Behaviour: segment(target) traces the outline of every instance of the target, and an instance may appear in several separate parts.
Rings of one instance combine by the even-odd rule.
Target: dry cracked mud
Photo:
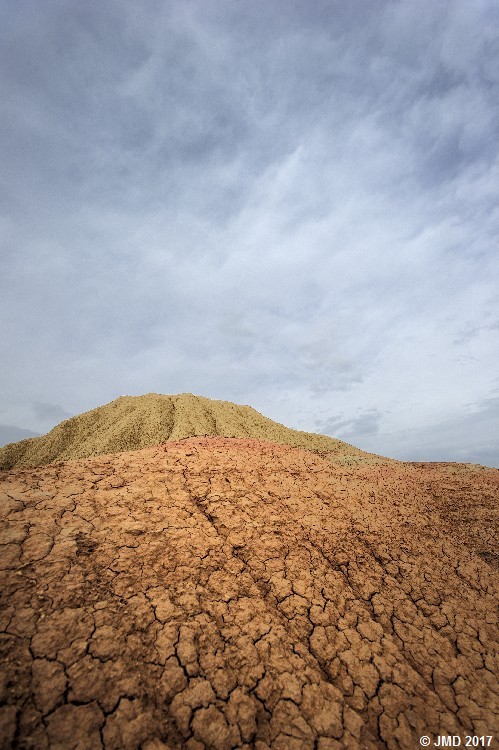
[[[302,449],[259,440],[216,438],[190,438],[144,449],[0,473],[0,570],[2,607],[0,617],[0,744],[2,748],[135,750],[255,748],[259,750],[417,748],[420,735],[499,735],[497,538],[499,470],[453,464],[405,464],[393,461],[352,464]]]

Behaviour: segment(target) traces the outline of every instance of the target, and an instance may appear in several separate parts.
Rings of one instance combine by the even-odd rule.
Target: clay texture
[[[196,437],[153,447],[29,469],[20,467],[0,474],[0,553],[1,605],[0,747],[5,748],[134,750],[255,748],[259,750],[418,748],[420,735],[498,735],[497,533],[499,470],[453,464],[407,464],[391,461],[349,463],[294,447],[253,439]]]

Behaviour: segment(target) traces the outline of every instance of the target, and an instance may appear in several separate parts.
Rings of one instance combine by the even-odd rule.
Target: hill
[[[193,437],[143,449],[0,473],[0,748],[88,750],[414,750],[425,735],[433,745],[439,736],[486,737],[499,733],[499,677],[497,611],[499,587],[497,564],[499,470],[459,465],[331,460],[331,455],[252,438]]]
[[[148,394],[143,396],[123,396],[105,405],[63,421],[44,436],[26,439],[0,448],[0,471],[23,466],[37,467],[58,461],[84,458],[103,454],[137,450],[168,441],[174,441],[196,436],[229,437],[262,439],[315,451],[331,452],[339,456],[357,457],[370,455],[341,441],[327,436],[290,429],[267,418],[251,407],[189,394],[170,395]]]

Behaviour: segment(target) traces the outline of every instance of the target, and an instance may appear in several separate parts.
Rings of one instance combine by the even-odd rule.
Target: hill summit
[[[60,461],[87,458],[104,454],[138,450],[169,441],[176,441],[197,436],[214,437],[249,438],[264,440],[317,452],[334,454],[338,457],[357,459],[368,454],[340,440],[323,435],[290,429],[262,415],[252,407],[190,394],[166,395],[152,393],[142,396],[123,396],[105,405],[63,421],[44,436],[26,439],[0,448],[0,471],[20,467],[37,467]]]

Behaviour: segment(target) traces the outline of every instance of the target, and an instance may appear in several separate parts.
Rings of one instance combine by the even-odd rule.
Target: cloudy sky
[[[403,459],[472,461],[499,467],[499,158],[499,7],[496,0],[166,0],[85,0],[18,0],[0,3],[0,424],[0,444],[45,432],[63,419],[128,394],[188,392],[248,404],[286,426],[338,436],[364,449]]]

